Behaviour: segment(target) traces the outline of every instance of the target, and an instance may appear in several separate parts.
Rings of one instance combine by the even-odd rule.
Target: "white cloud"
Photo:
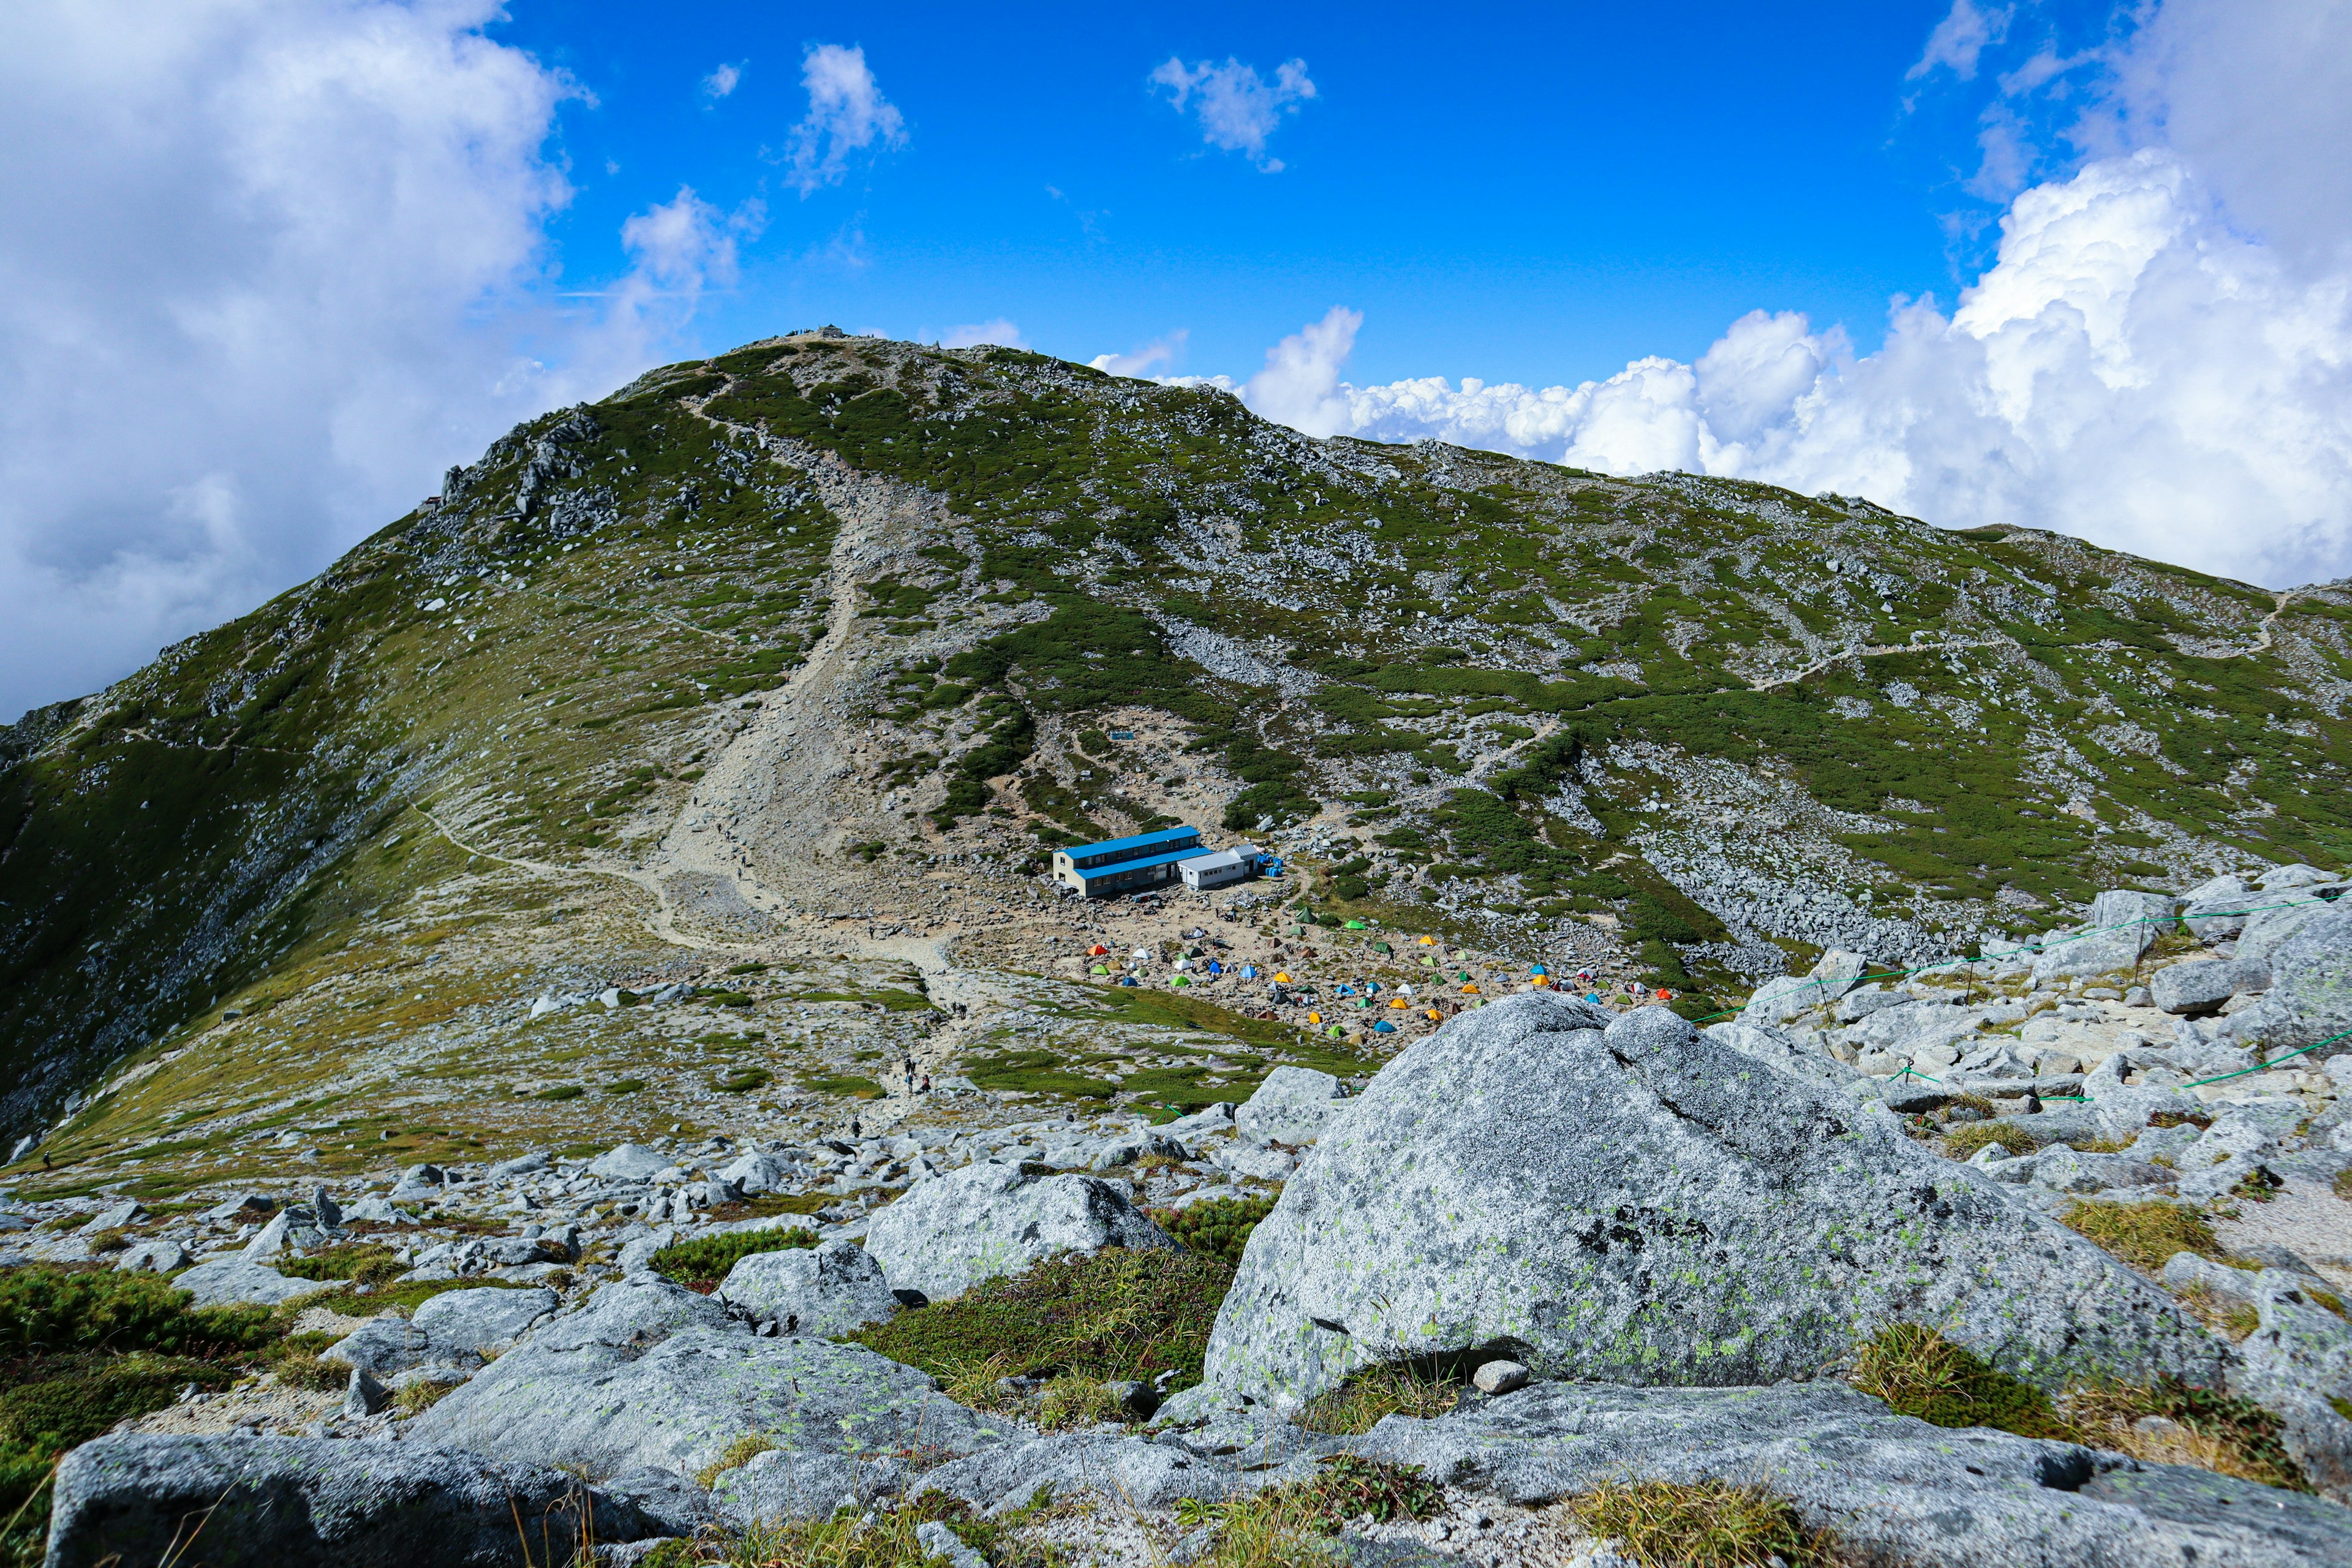
[[[704,95],[715,100],[729,97],[741,81],[742,67],[737,63],[722,62],[701,81],[701,89]]]
[[[941,347],[959,348],[990,344],[1026,350],[1028,346],[1016,324],[1004,318],[999,317],[983,322],[961,325],[950,329],[940,340]]]
[[[2003,40],[2014,13],[2013,5],[1981,11],[1969,0],[1956,0],[1951,10],[1932,32],[1921,58],[1906,72],[1906,79],[1922,79],[1939,67],[1949,68],[1964,81],[1974,78],[1984,47]]]
[[[1294,58],[1277,67],[1274,81],[1265,80],[1255,68],[1230,58],[1221,66],[1203,60],[1187,68],[1180,58],[1172,57],[1149,73],[1148,82],[1168,89],[1172,106],[1181,113],[1190,108],[1208,144],[1223,150],[1244,152],[1265,173],[1280,172],[1284,163],[1266,156],[1265,142],[1285,117],[1318,95],[1303,59]]]
[[[1106,353],[1096,356],[1090,363],[1092,367],[1119,377],[1150,377],[1157,372],[1171,371],[1181,360],[1189,334],[1188,329],[1178,329],[1127,353]]]
[[[789,137],[787,159],[794,184],[804,197],[825,185],[840,183],[845,176],[850,155],[877,144],[893,149],[905,143],[904,116],[882,94],[859,46],[818,45],[811,47],[804,58],[803,76],[810,99],[809,110]]]
[[[545,229],[572,193],[546,143],[574,82],[478,31],[498,14],[492,0],[17,0],[0,15],[0,721],[28,705],[93,689],[143,662],[163,644],[247,611],[399,516],[514,421],[620,384],[667,347],[701,291],[731,277],[736,242],[758,225],[756,208],[722,218],[687,192],[629,220],[630,271],[606,289],[558,290]]]
[[[1244,393],[1256,410],[1313,434],[1349,433],[1398,441],[1425,436],[1622,474],[1672,468],[1763,479],[1808,492],[1859,493],[1948,527],[2005,522],[2072,531],[2104,544],[2278,586],[2352,571],[2352,281],[2341,273],[2300,279],[2271,251],[2232,231],[2182,160],[2153,150],[2100,162],[2023,194],[2006,216],[1997,260],[1946,316],[1929,300],[1897,304],[1885,346],[1857,360],[1839,331],[1813,332],[1801,315],[1758,311],[1741,319],[1694,366],[1652,357],[1601,381],[1544,388],[1428,378],[1360,388],[1339,380],[1357,319],[1340,310],[1280,345]]]

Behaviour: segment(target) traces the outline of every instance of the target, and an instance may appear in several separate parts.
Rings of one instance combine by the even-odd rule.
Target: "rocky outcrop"
[[[1296,1405],[1370,1363],[1508,1352],[1543,1376],[1714,1386],[1812,1376],[1885,1324],[1926,1321],[2013,1374],[2047,1384],[2107,1371],[2217,1381],[2223,1351],[2158,1289],[2002,1189],[1906,1138],[1894,1118],[1705,1038],[1664,1007],[1610,1016],[1583,1003],[1534,993],[1457,1019],[1391,1062],[1297,1173],[1255,1234],[1216,1322],[1204,1376],[1220,1391]]]
[[[789,1448],[855,1455],[888,1454],[916,1444],[952,1455],[970,1452],[1003,1439],[1006,1426],[942,1398],[929,1375],[857,1347],[805,1338],[761,1337],[716,1299],[695,1294],[653,1276],[634,1276],[598,1290],[582,1308],[544,1323],[466,1384],[410,1422],[408,1437],[533,1464],[590,1467],[591,1473],[617,1474],[646,1467],[689,1472],[717,1461],[736,1438],[757,1432]]]
[[[1133,1206],[1125,1186],[1090,1176],[1037,1173],[1037,1167],[983,1162],[918,1184],[872,1218],[865,1247],[881,1262],[892,1289],[917,1291],[933,1300],[953,1297],[982,1279],[1018,1271],[1045,1258],[1066,1251],[1093,1252],[1108,1247],[1174,1248],[1177,1244]]]
[[[829,1338],[846,1334],[868,1323],[887,1321],[899,1308],[878,1261],[862,1247],[849,1242],[835,1242],[810,1248],[789,1248],[750,1254],[736,1262],[715,1295],[762,1321],[774,1323],[782,1334]]]
[[[1668,1389],[1543,1383],[1429,1422],[1391,1416],[1350,1447],[1370,1456],[1420,1466],[1437,1478],[1534,1505],[1613,1482],[1736,1479],[1791,1497],[1812,1526],[1835,1529],[1852,1562],[1898,1563],[1913,1568],[2015,1568],[2021,1564],[2237,1564],[2248,1568],[2338,1568],[2352,1563],[2352,1515],[2326,1501],[2184,1468],[2137,1463],[2116,1454],[1981,1429],[1949,1430],[1890,1413],[1883,1404],[1832,1381],[1752,1388]]]
[[[87,1443],[66,1457],[57,1474],[47,1568],[81,1568],[181,1562],[277,1568],[504,1568],[522,1561],[523,1542],[539,1561],[566,1561],[588,1541],[626,1542],[668,1532],[631,1503],[556,1470],[423,1447],[287,1437],[219,1437],[116,1435]]]

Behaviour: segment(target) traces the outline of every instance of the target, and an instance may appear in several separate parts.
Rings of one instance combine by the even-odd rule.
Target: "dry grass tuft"
[[[765,1435],[747,1434],[734,1439],[717,1460],[697,1471],[695,1478],[698,1484],[707,1490],[712,1487],[719,1476],[728,1470],[739,1468],[761,1453],[773,1450],[778,1446]]]
[[[1885,1329],[1861,1348],[1849,1380],[1857,1389],[1883,1399],[1893,1410],[1946,1427],[1989,1426],[2031,1437],[2065,1439],[2071,1436],[2043,1394],[1990,1365],[1936,1331],[1914,1324],[1896,1324]]]
[[[2041,1140],[2032,1132],[2016,1125],[2016,1117],[1957,1124],[1944,1133],[1938,1142],[1941,1152],[1957,1161],[1967,1161],[1987,1146],[1999,1143],[2015,1156],[2030,1152],[2040,1147]]]
[[[1692,1483],[1658,1481],[1606,1485],[1568,1504],[1596,1536],[1616,1539],[1622,1552],[1644,1568],[1765,1568],[1777,1563],[1796,1568],[1829,1561],[1836,1542],[1829,1531],[1808,1530],[1791,1500],[1751,1486],[1712,1480]]]
[[[1313,1432],[1353,1436],[1369,1432],[1382,1417],[1393,1414],[1423,1419],[1441,1415],[1453,1409],[1462,1393],[1463,1382],[1410,1363],[1391,1363],[1370,1368],[1349,1380],[1341,1388],[1315,1397],[1298,1413],[1298,1423]]]
[[[2281,1418],[2249,1400],[2167,1379],[2146,1384],[2084,1385],[2069,1391],[2061,1402],[2061,1413],[2081,1440],[2147,1461],[2190,1465],[2256,1483],[2306,1492],[2312,1489],[2280,1442]]]
[[[1179,1523],[1188,1528],[1207,1524],[1215,1531],[1209,1553],[1198,1561],[1202,1568],[1308,1568],[1335,1561],[1328,1541],[1349,1521],[1368,1516],[1377,1522],[1431,1518],[1443,1508],[1443,1490],[1417,1468],[1342,1455],[1332,1458],[1313,1479],[1270,1488],[1231,1502],[1210,1505],[1188,1500],[1178,1506]]]
[[[2178,1252],[2187,1251],[2218,1260],[2223,1256],[2221,1243],[2207,1221],[2195,1211],[2163,1199],[2125,1204],[2075,1202],[2059,1215],[2060,1221],[2096,1243],[2130,1267],[2151,1277],[2160,1275],[2166,1262]]]

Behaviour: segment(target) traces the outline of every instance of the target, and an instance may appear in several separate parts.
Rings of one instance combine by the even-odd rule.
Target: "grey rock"
[[[648,1466],[689,1472],[715,1461],[743,1433],[763,1433],[788,1448],[873,1457],[919,1444],[953,1455],[999,1442],[1010,1428],[941,1397],[928,1375],[856,1347],[803,1338],[761,1337],[719,1302],[650,1276],[635,1276],[596,1290],[582,1307],[544,1322],[459,1389],[409,1421],[408,1438],[536,1464],[589,1466],[591,1473],[615,1473]]]
[[[2011,1374],[2053,1386],[2073,1376],[2171,1372],[2209,1384],[2220,1375],[2224,1351],[2160,1291],[2002,1187],[1909,1140],[1894,1116],[1778,1072],[1705,1037],[1662,1006],[1610,1017],[1588,1005],[1538,992],[1453,1020],[1384,1067],[1342,1127],[1318,1147],[1255,1232],[1208,1347],[1206,1382],[1287,1408],[1337,1384],[1358,1367],[1437,1353],[1507,1354],[1544,1376],[1717,1385],[1814,1375],[1887,1323],[1926,1321]]]
[[[2172,964],[2155,973],[2148,987],[2154,1005],[2170,1014],[2189,1014],[2213,1010],[2240,991],[2240,967],[2235,961],[2206,960]]]
[[[1211,1152],[1208,1162],[1237,1177],[1265,1182],[1285,1181],[1298,1163],[1297,1156],[1283,1148],[1237,1142]]]
[[[2256,903],[2272,901],[2255,897],[2253,888],[2241,877],[2231,874],[2214,878],[2183,895],[2182,923],[2201,941],[2211,942],[2233,937],[2244,927],[2247,910]]]
[[[1234,1102],[1219,1102],[1161,1125],[1156,1130],[1163,1135],[1181,1140],[1200,1135],[1231,1129],[1238,1108]]]
[[[662,1536],[688,1539],[719,1520],[710,1495],[688,1477],[670,1469],[648,1467],[623,1472],[602,1483],[604,1490],[631,1503],[654,1521]]]
[[[921,1488],[961,1499],[986,1513],[1000,1513],[1029,1503],[1042,1486],[1059,1497],[1087,1492],[1126,1500],[1139,1509],[1168,1509],[1187,1497],[1213,1503],[1255,1489],[1259,1478],[1240,1475],[1175,1443],[1150,1443],[1129,1437],[1074,1434],[1003,1444],[934,1468],[924,1475]]]
[[[991,1568],[988,1560],[975,1549],[966,1544],[943,1522],[933,1521],[919,1525],[916,1532],[917,1542],[926,1554],[946,1559],[952,1568]]]
[[[1839,1000],[1852,991],[1870,964],[1860,953],[1833,949],[1825,952],[1805,976],[1785,976],[1769,981],[1754,994],[1739,1014],[1738,1022],[1773,1026]]]
[[[1349,1446],[1369,1457],[1423,1466],[1434,1479],[1533,1506],[1612,1481],[1734,1479],[1757,1483],[1792,1498],[1810,1524],[1833,1527],[1857,1562],[1900,1562],[1914,1568],[2017,1568],[2021,1564],[2220,1564],[2253,1568],[2340,1568],[2352,1563],[2352,1515],[2328,1502],[2184,1468],[2137,1463],[2122,1456],[1984,1429],[1947,1430],[1892,1413],[1882,1404],[1832,1381],[1757,1387],[1669,1389],[1548,1383],[1427,1422],[1391,1415]]]
[[[2334,874],[2303,862],[2273,868],[2260,877],[2259,887],[2267,894],[2335,884],[2341,879]]]
[[[190,1256],[185,1247],[177,1242],[165,1239],[155,1239],[134,1244],[115,1257],[114,1266],[118,1270],[173,1273],[185,1267],[190,1261]]]
[[[793,1248],[750,1254],[736,1262],[716,1292],[719,1298],[746,1310],[757,1318],[779,1323],[781,1332],[825,1338],[845,1335],[866,1324],[887,1321],[900,1306],[886,1279],[882,1265],[864,1248],[845,1242],[833,1242],[811,1248]]]
[[[624,1143],[600,1156],[587,1167],[590,1174],[610,1180],[642,1182],[650,1180],[672,1164],[670,1157],[641,1145]]]
[[[1493,1395],[1515,1391],[1527,1385],[1531,1375],[1528,1368],[1516,1361],[1496,1360],[1480,1364],[1473,1373],[1472,1382],[1482,1393]]]
[[[794,1165],[777,1154],[756,1151],[743,1155],[719,1172],[719,1178],[746,1194],[762,1194],[783,1190],[793,1184]]]
[[[319,1353],[320,1360],[337,1363],[378,1378],[389,1377],[424,1363],[434,1349],[429,1335],[396,1314],[386,1313],[371,1319],[360,1328]]]
[[[499,1352],[557,1308],[560,1299],[552,1289],[486,1288],[443,1292],[418,1305],[412,1318],[413,1326],[425,1334],[436,1352]]]
[[[247,1261],[257,1263],[288,1251],[300,1253],[328,1245],[333,1237],[315,1222],[315,1216],[310,1209],[290,1206],[277,1213],[247,1245],[241,1255]]]
[[[1778,1029],[1734,1020],[1713,1026],[1704,1032],[1708,1038],[1794,1075],[1821,1084],[1841,1088],[1864,1078],[1860,1070],[1822,1051],[1802,1049],[1790,1036]]]
[[[245,1303],[273,1305],[331,1288],[319,1282],[283,1276],[273,1269],[238,1258],[201,1263],[174,1278],[173,1284],[194,1294],[194,1306],[205,1307]]]
[[[384,1224],[415,1226],[419,1222],[414,1214],[402,1209],[387,1197],[380,1195],[371,1195],[362,1198],[354,1204],[348,1215],[351,1220]]]
[[[1066,1251],[1090,1253],[1107,1247],[1174,1248],[1177,1245],[1133,1206],[1125,1184],[1072,1173],[1032,1178],[1015,1165],[982,1162],[917,1185],[870,1219],[865,1247],[880,1261],[893,1288],[917,1289],[934,1301],[952,1297],[982,1279],[1020,1271],[1044,1258]]]
[[[1261,1143],[1273,1142],[1297,1145],[1314,1142],[1322,1136],[1334,1117],[1344,1114],[1349,1105],[1339,1079],[1332,1075],[1308,1068],[1286,1066],[1276,1068],[1234,1113],[1234,1128],[1239,1138]]]
[[[391,1401],[391,1391],[366,1369],[353,1366],[348,1381],[342,1409],[345,1418],[361,1419],[376,1415]]]
[[[2167,1262],[2160,1276],[2167,1289],[2180,1294],[2199,1289],[2225,1302],[2253,1304],[2257,1274],[2210,1260],[2197,1254],[2184,1251],[2174,1254]]]
[[[247,1193],[230,1198],[205,1212],[202,1217],[215,1222],[259,1222],[274,1212],[278,1206],[274,1200],[263,1194]]]
[[[2266,962],[2308,924],[2333,910],[2336,907],[2322,900],[2315,890],[2298,889],[2282,895],[2264,893],[2262,902],[2269,906],[2250,916],[2239,935],[2233,958]]]
[[[2032,971],[2035,984],[2042,984],[2071,976],[2106,974],[2132,969],[2154,940],[2160,921],[2175,913],[2179,902],[2172,896],[2126,889],[2110,889],[2096,896],[2084,926],[2075,932],[2048,939]]]
[[[2225,1021],[2221,1033],[2225,1038],[2259,1045],[2273,1058],[2352,1030],[2352,904],[2322,905],[2268,953],[2269,992],[2255,1006]],[[2252,963],[2241,945],[2240,966]]]
[[[486,1180],[503,1181],[518,1176],[549,1170],[554,1162],[550,1151],[537,1150],[491,1165],[486,1173]]]
[[[2320,1494],[2339,1503],[2352,1503],[2352,1422],[2340,1413],[2342,1404],[2352,1404],[2352,1324],[2312,1298],[2315,1277],[2301,1269],[2265,1268],[2256,1277],[2252,1298],[2260,1318],[2257,1329],[2239,1348],[2245,1364],[2233,1384],[2283,1417],[2282,1443]]]
[[[859,1509],[898,1495],[909,1477],[905,1461],[894,1456],[864,1452],[789,1447],[763,1451],[738,1468],[721,1473],[711,1489],[711,1502],[719,1517],[739,1528],[828,1517],[844,1502]]]
[[[101,1210],[79,1226],[77,1234],[89,1235],[126,1226],[143,1217],[147,1211],[136,1201],[125,1200]]]
[[[215,1565],[269,1564],[274,1568],[504,1568],[519,1560],[517,1528],[533,1544],[544,1538],[566,1552],[583,1538],[592,1513],[596,1539],[626,1542],[656,1532],[656,1524],[630,1504],[560,1472],[406,1444],[361,1443],[313,1438],[110,1435],[73,1449],[58,1470],[47,1562],[48,1568],[97,1568],[100,1563],[150,1564],[181,1560],[192,1518],[204,1521],[196,1560]]]

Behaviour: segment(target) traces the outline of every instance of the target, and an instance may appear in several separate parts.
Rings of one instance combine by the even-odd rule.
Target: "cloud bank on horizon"
[[[1841,329],[1816,331],[1802,314],[1755,310],[1735,321],[1696,363],[1649,356],[1602,380],[1542,387],[1431,376],[1361,387],[1340,379],[1363,317],[1341,306],[1276,346],[1240,392],[1255,411],[1310,434],[1396,441],[1431,438],[1622,475],[1674,469],[1764,480],[1804,492],[1857,494],[1947,527],[2021,523],[2275,587],[2342,575],[2352,564],[2352,321],[2344,270],[2302,275],[2276,251],[2234,231],[2184,160],[2156,149],[2095,162],[2072,177],[2026,190],[2005,216],[1998,260],[1945,314],[1931,299],[1897,304],[1885,346],[1857,358]]]

